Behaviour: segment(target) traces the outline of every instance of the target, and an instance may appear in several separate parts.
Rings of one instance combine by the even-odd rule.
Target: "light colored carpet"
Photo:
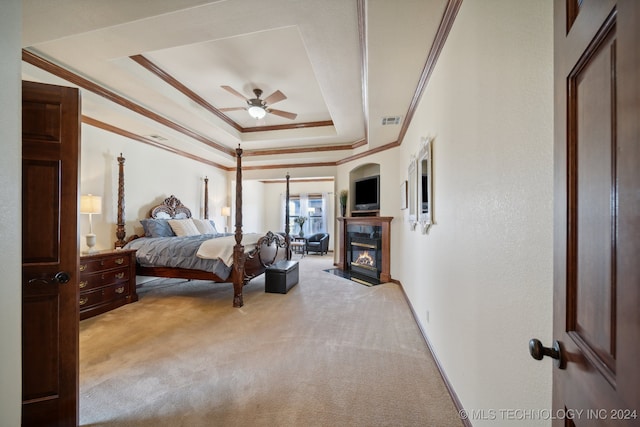
[[[264,293],[264,276],[255,279],[245,287],[245,307],[232,308],[232,288],[230,284],[162,279],[147,283],[139,289],[140,301],[80,322],[80,422],[86,426],[457,426],[462,424],[412,316],[400,288],[393,283],[367,287],[322,271],[332,267],[333,255],[300,257],[300,282],[286,294]]]

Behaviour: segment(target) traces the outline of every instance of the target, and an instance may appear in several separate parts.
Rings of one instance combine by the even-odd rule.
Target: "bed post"
[[[116,234],[117,240],[114,246],[116,249],[121,248],[125,245],[124,239],[126,235],[125,228],[125,212],[124,189],[124,167],[125,159],[120,152],[120,155],[117,159],[119,165],[118,186],[117,215],[117,225]]]
[[[236,187],[235,238],[236,243],[234,247],[233,256],[233,263],[234,273],[233,280],[234,292],[233,307],[243,307],[243,302],[244,270],[245,257],[242,243],[242,170],[241,159],[243,151],[238,144],[236,151],[237,164],[236,171]]]
[[[204,183],[204,219],[208,219],[208,178],[209,177],[205,176]]]
[[[286,182],[285,205],[285,232],[286,254],[286,259],[291,261],[292,256],[290,244],[291,237],[290,236],[290,217],[289,219],[290,211],[289,203],[290,201],[290,189],[289,191],[290,176],[287,171],[286,178]]]

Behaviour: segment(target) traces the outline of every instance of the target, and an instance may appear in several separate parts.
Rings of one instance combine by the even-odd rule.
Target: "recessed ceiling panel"
[[[308,122],[332,120],[320,89],[302,39],[296,25],[282,28],[251,33],[186,46],[182,46],[142,54],[148,59],[217,108],[246,107],[246,102],[220,87],[224,85],[230,86],[248,98],[254,98],[253,89],[261,89],[263,93],[260,99],[264,99],[277,90],[281,91],[288,98],[271,105],[276,109],[288,111],[298,114],[295,122]],[[243,110],[225,113],[242,127],[278,125],[293,123],[289,119],[269,114],[258,123]]]

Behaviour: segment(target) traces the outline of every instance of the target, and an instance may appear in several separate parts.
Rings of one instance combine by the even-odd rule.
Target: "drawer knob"
[[[81,297],[79,300],[79,302],[80,306],[85,305],[88,301],[88,297]]]
[[[122,286],[115,289],[116,294],[117,293],[120,294],[124,293],[124,288],[125,290],[124,286]]]
[[[79,287],[80,289],[84,288],[88,285],[88,281],[80,281],[79,283]]]
[[[124,263],[124,258],[117,258],[115,261],[116,264],[121,265]]]
[[[115,274],[115,276],[117,279],[121,279],[124,278],[125,275],[124,272],[120,272],[120,273]]]
[[[86,264],[81,264],[79,267],[79,271],[82,272],[86,270],[87,266]]]

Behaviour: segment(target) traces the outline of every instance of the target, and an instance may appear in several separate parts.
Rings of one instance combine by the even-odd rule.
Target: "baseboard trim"
[[[398,284],[410,309],[416,323],[424,340],[428,350],[435,362],[439,373],[455,406],[459,413],[463,412],[464,408],[444,371],[440,362],[434,353],[433,348],[423,327],[420,322],[416,312],[410,300],[409,299],[401,282],[397,280],[393,280],[393,282]],[[461,421],[465,427],[473,427],[469,419],[461,417]]]

